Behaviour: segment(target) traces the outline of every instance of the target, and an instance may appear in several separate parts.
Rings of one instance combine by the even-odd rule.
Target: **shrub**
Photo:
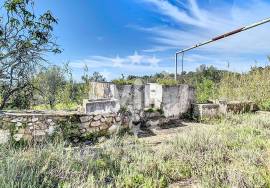
[[[216,88],[215,84],[212,80],[208,79],[203,79],[202,82],[196,84],[196,96],[197,102],[202,103],[206,102],[210,99],[212,99],[216,98]]]
[[[178,81],[177,81],[173,79],[167,78],[159,78],[158,80],[157,78],[157,83],[162,85],[171,86],[175,86],[179,84]]]

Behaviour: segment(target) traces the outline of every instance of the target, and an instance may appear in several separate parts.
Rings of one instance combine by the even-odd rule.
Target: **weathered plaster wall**
[[[193,116],[198,119],[202,119],[216,117],[230,113],[236,114],[250,112],[254,112],[258,110],[258,109],[257,105],[253,102],[237,101],[228,101],[230,102],[224,101],[220,101],[216,104],[193,104]]]
[[[182,115],[191,111],[191,104],[195,102],[195,89],[192,87],[188,85],[181,85],[177,86],[163,86],[162,89],[162,103],[161,108],[163,111],[165,116],[168,117],[174,116],[175,117],[179,117]]]
[[[154,83],[150,83],[146,85],[150,85],[149,86],[150,91],[147,92],[149,92],[150,102],[150,106],[153,106],[155,108],[161,108],[162,101],[163,89],[162,85]]]
[[[145,91],[145,85],[116,85],[115,88],[115,98],[118,99],[121,107],[125,107],[132,112],[136,110],[143,110],[145,107],[145,100],[147,97]]]
[[[216,117],[220,115],[221,115],[220,112],[220,108],[219,104],[194,104],[193,107],[193,117],[197,119],[203,119],[207,117],[207,118],[211,118]]]
[[[109,99],[114,97],[114,88],[112,83],[108,82],[90,82],[89,89],[89,100],[105,99]]]
[[[133,112],[137,110],[143,110],[146,108],[150,108],[161,109],[164,113],[167,118],[172,116],[177,117],[189,112],[191,108],[191,104],[195,101],[195,89],[192,87],[187,85],[169,86],[164,86],[157,84],[153,83],[147,84],[123,85],[116,85],[112,83],[103,83],[91,82],[92,91],[90,97],[97,100],[84,100],[84,112],[88,113],[96,111],[102,113],[106,113],[110,111],[114,112],[121,107]]]
[[[120,109],[120,105],[118,100],[116,99],[107,99],[91,100],[85,99],[83,102],[84,109],[84,113],[98,113],[102,114],[111,113],[117,113]]]

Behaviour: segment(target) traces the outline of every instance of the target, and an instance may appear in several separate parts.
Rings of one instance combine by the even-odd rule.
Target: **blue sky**
[[[109,80],[125,75],[139,75],[152,74],[163,71],[174,72],[174,53],[178,50],[208,39],[241,26],[261,20],[270,16],[270,2],[266,0],[151,0],[78,0],[74,1],[68,0],[35,0],[38,13],[49,8],[58,19],[59,23],[54,30],[58,42],[65,51],[61,54],[56,56],[48,55],[49,60],[55,64],[61,64],[69,61],[76,79],[80,79],[83,72],[83,67],[87,65],[90,72],[99,71]],[[185,71],[195,70],[201,64],[213,65],[226,70],[229,61],[231,70],[242,72],[246,71],[257,61],[257,65],[264,65],[268,63],[266,56],[270,54],[270,23],[257,28],[187,53],[185,57]]]

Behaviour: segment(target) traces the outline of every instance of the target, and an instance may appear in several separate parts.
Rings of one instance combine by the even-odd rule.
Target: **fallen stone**
[[[15,141],[19,141],[23,138],[24,134],[14,134],[13,137]]]
[[[51,135],[49,136],[53,135],[54,131],[55,131],[55,127],[51,126],[50,126],[47,131],[48,135]]]
[[[110,135],[117,134],[119,132],[120,128],[120,126],[115,124],[113,124],[110,128],[109,126],[108,132]]]
[[[37,118],[32,118],[32,122],[36,122],[40,119]]]
[[[103,137],[99,137],[98,140],[99,143],[102,143],[106,141],[106,137],[102,136]]]
[[[86,132],[86,130],[87,129],[83,128],[81,129],[80,130],[81,135],[82,134]]]
[[[16,125],[17,127],[21,127],[22,125],[22,123],[21,122],[17,122]]]
[[[46,134],[44,130],[37,130],[33,131],[34,136],[45,136]]]
[[[18,132],[18,134],[24,134],[25,133],[25,129],[19,129]]]
[[[149,127],[155,127],[159,125],[160,124],[160,120],[152,121],[154,120],[150,120],[146,122],[146,126]]]
[[[54,121],[52,119],[48,119],[47,122],[50,123]]]
[[[116,122],[120,122],[121,121],[121,117],[117,116],[115,119]]]

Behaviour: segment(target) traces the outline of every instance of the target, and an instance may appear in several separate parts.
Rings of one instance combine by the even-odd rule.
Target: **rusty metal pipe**
[[[224,34],[213,38],[209,40],[195,45],[189,48],[184,49],[180,51],[176,52],[175,65],[176,65],[175,80],[177,77],[177,63],[178,65],[177,58],[178,54],[186,52],[191,50],[205,45],[230,36],[236,34],[253,28],[267,23],[270,22],[270,18],[268,18],[263,20],[247,26],[243,27],[240,28]],[[183,70],[182,71],[183,73]]]

